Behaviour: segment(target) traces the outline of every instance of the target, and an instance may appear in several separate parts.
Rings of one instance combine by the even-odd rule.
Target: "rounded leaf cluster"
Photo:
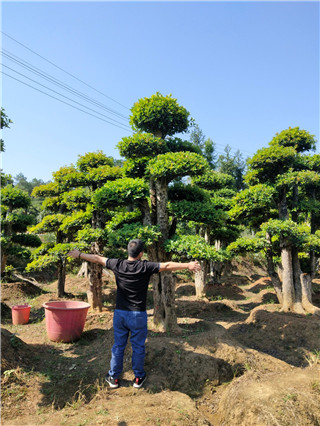
[[[287,173],[293,165],[296,155],[295,149],[291,146],[285,147],[275,145],[267,148],[263,148],[257,151],[257,152],[253,157],[248,160],[249,172],[251,171],[254,173],[247,173],[245,179],[247,183],[253,185],[259,183],[274,182],[279,174]]]
[[[186,200],[187,201],[196,202],[200,202],[209,201],[209,194],[202,189],[194,185],[189,184],[185,185],[181,183],[177,183],[168,187],[168,199],[173,202]]]
[[[220,226],[226,218],[226,213],[221,210],[216,210],[215,205],[210,202],[192,202],[184,200],[179,202],[170,202],[169,207],[169,212],[178,218],[182,220],[190,220],[199,223],[203,223],[207,225],[216,226]]]
[[[293,147],[297,153],[311,150],[315,150],[316,144],[315,136],[304,130],[302,130],[298,127],[293,128],[289,127],[288,129],[284,130],[279,133],[277,133],[270,143],[270,146],[278,145],[284,147]]]
[[[145,98],[138,100],[131,109],[130,123],[134,130],[139,130],[150,133],[163,138],[178,133],[183,133],[188,129],[189,123],[189,117],[190,113],[183,107],[178,104],[176,99],[172,98],[171,95],[165,96],[158,92],[149,98]]]
[[[184,235],[180,236],[177,236],[170,240],[166,240],[165,244],[165,248],[167,252],[171,252],[179,258],[191,260],[191,259],[204,260],[221,261],[226,260],[227,256],[225,252],[221,251],[218,251],[212,246],[207,243],[204,238],[196,235]]]
[[[207,166],[207,161],[201,155],[190,152],[177,152],[175,153],[168,153],[159,155],[150,161],[147,168],[147,172],[153,179],[165,178],[169,182],[176,178],[186,176],[192,176],[198,174],[202,174],[205,170]]]
[[[130,203],[136,202],[147,197],[149,191],[148,184],[142,179],[123,178],[114,181],[108,182],[102,187],[95,192],[93,196],[93,202],[96,207],[102,209],[108,207],[124,205]]]
[[[140,210],[137,209],[131,212],[120,212],[115,214],[111,220],[107,223],[105,228],[107,232],[111,232],[117,229],[125,224],[137,222],[141,218],[142,214],[141,214]]]
[[[78,169],[82,172],[86,172],[92,169],[107,165],[108,166],[113,166],[113,159],[109,157],[108,157],[100,150],[96,151],[98,152],[91,152],[87,153],[84,155],[79,155],[79,158],[76,164],[77,164]]]
[[[138,238],[142,240],[146,246],[148,246],[156,242],[160,239],[162,235],[157,226],[144,226],[138,223],[133,224],[125,224],[124,226],[108,235],[108,240],[109,244],[115,247],[126,247],[129,241],[133,239]]]
[[[153,157],[158,154],[167,152],[166,142],[162,138],[156,137],[150,133],[141,133],[139,132],[129,137],[124,137],[117,145],[121,156],[132,159],[144,157]]]
[[[249,252],[257,252],[265,248],[267,243],[266,242],[266,241],[257,237],[247,238],[241,237],[243,238],[239,238],[235,241],[229,244],[227,248],[227,252],[233,255],[238,255],[245,254]]]
[[[206,173],[202,174],[201,176],[197,176],[193,177],[192,181],[200,187],[212,191],[219,190],[223,188],[232,188],[235,183],[234,177],[228,174],[215,171],[207,169]]]
[[[22,208],[27,208],[29,207],[31,203],[31,199],[27,192],[24,191],[11,185],[8,185],[2,188],[1,189],[1,199],[2,205],[4,205],[13,209]]]

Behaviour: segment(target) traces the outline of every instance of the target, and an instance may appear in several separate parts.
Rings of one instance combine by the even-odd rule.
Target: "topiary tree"
[[[1,274],[3,274],[5,270],[9,256],[20,257],[24,258],[26,262],[30,256],[30,252],[25,250],[24,247],[37,247],[41,245],[40,239],[36,236],[27,233],[28,226],[35,222],[35,216],[31,214],[30,215],[28,210],[31,204],[31,199],[27,192],[21,190],[15,187],[11,183],[1,188],[1,199],[2,203],[1,220]]]
[[[31,230],[36,233],[51,232],[55,234],[55,242],[54,247],[47,247],[47,251],[41,250],[32,264],[28,265],[30,269],[46,266],[51,262],[56,264],[58,269],[58,296],[63,297],[67,260],[67,253],[74,248],[84,251],[89,251],[99,255],[103,250],[106,239],[104,228],[106,222],[110,217],[110,213],[95,208],[92,202],[93,195],[103,184],[118,177],[122,174],[120,167],[113,165],[113,159],[104,155],[101,150],[94,153],[88,153],[79,156],[76,166],[63,167],[53,174],[53,182],[35,189],[33,195],[37,196],[41,195],[46,197],[43,206],[45,213],[43,220]],[[92,308],[102,310],[102,265],[88,264],[89,285],[87,289],[88,300]]]
[[[149,260],[163,262],[170,260],[172,254],[166,250],[165,241],[174,236],[176,225],[176,219],[173,211],[168,210],[168,190],[172,182],[185,176],[191,176],[201,174],[209,166],[201,154],[201,150],[192,143],[173,137],[177,132],[182,133],[186,132],[190,123],[189,113],[185,108],[178,105],[176,99],[157,93],[149,98],[140,99],[131,109],[130,123],[138,132],[131,137],[123,138],[118,145],[121,156],[125,157],[124,169],[127,176],[144,179],[148,186],[149,203],[145,201],[141,208],[145,224],[158,227],[161,237],[148,248]],[[153,288],[154,292],[154,324],[163,325],[166,330],[177,330],[177,322],[174,304],[174,285],[171,273],[165,272],[154,276]]]
[[[261,237],[265,240],[267,253],[268,270],[278,295],[283,311],[307,312],[318,313],[319,309],[312,305],[311,294],[311,281],[315,271],[315,258],[318,252],[317,246],[319,225],[319,215],[318,211],[319,201],[319,161],[318,157],[303,154],[315,148],[315,138],[307,132],[296,127],[285,130],[275,136],[270,143],[268,148],[260,149],[248,162],[249,167],[245,180],[250,187],[236,198],[234,212],[237,217],[247,219],[253,227],[260,226],[262,232]],[[281,263],[283,274],[282,284],[274,268],[273,259],[276,254],[281,255]],[[311,262],[305,262],[305,257],[310,258]]]

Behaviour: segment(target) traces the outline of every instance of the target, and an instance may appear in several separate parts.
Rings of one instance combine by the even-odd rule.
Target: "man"
[[[129,242],[128,247],[128,259],[111,259],[95,255],[82,253],[78,250],[74,250],[69,253],[69,256],[90,262],[100,264],[113,271],[116,279],[117,288],[116,307],[113,318],[114,336],[114,344],[112,348],[112,355],[110,363],[110,369],[108,374],[106,380],[111,388],[117,388],[119,385],[119,378],[122,372],[124,351],[128,340],[129,332],[131,333],[130,340],[132,348],[132,368],[135,375],[133,386],[136,388],[140,388],[146,380],[146,373],[144,369],[145,349],[145,343],[147,336],[147,324],[146,301],[149,281],[152,274],[164,271],[174,271],[188,269],[195,272],[201,269],[200,264],[196,261],[185,263],[170,262],[160,263],[141,260],[144,253],[144,246],[142,241],[138,239],[134,239]]]

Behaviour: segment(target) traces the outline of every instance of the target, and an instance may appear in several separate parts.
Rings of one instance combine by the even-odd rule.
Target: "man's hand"
[[[68,256],[75,258],[77,258],[78,259],[81,252],[80,251],[75,249],[76,250],[71,250],[68,254]]]
[[[188,270],[189,269],[191,271],[196,272],[201,270],[201,266],[198,261],[192,261],[194,262],[189,262]]]

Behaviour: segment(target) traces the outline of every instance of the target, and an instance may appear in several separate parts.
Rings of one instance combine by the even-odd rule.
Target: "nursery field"
[[[49,340],[46,333],[43,303],[55,299],[56,283],[36,285],[21,283],[2,284],[2,328],[1,332],[2,354],[2,425],[119,425],[123,426],[156,425],[291,425],[320,425],[320,322],[317,316],[281,313],[275,294],[264,271],[245,264],[234,268],[231,275],[209,289],[205,298],[196,300],[194,286],[187,275],[176,274],[176,309],[181,333],[176,335],[157,331],[152,322],[152,288],[148,296],[149,331],[147,343],[146,368],[148,376],[145,386],[140,389],[132,388],[131,349],[129,344],[125,354],[124,372],[120,388],[113,390],[106,385],[104,378],[108,370],[113,339],[112,320],[115,298],[115,283],[104,278],[104,306],[101,314],[89,310],[83,334],[76,343],[54,343]],[[73,300],[86,300],[86,279],[68,275],[65,289]],[[28,302],[32,306],[29,324],[12,326],[10,307],[15,304]],[[320,278],[313,281],[313,303],[320,307]]]

